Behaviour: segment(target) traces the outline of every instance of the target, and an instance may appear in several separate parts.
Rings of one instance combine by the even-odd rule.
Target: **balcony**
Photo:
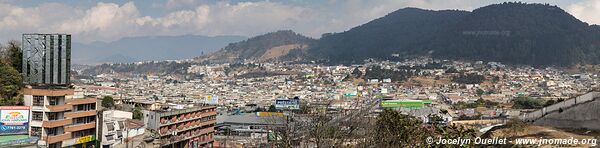
[[[81,111],[69,112],[65,112],[64,115],[65,117],[70,118],[74,118],[90,116],[96,116],[96,110],[90,110],[88,111]]]
[[[217,115],[216,111],[211,111],[213,112],[206,112],[202,113],[197,117],[191,117],[186,119],[180,120],[176,119],[176,121],[175,122],[171,122],[171,120],[167,120],[165,124],[164,122],[162,125],[159,126],[168,126],[170,125],[184,122],[189,121],[201,119],[201,118],[213,115],[217,116],[215,115]]]
[[[63,126],[67,125],[72,124],[72,119],[63,119],[59,120],[55,120],[43,121],[42,123],[42,127],[47,128],[52,128],[56,127]]]
[[[95,98],[88,98],[84,99],[71,99],[67,100],[67,104],[74,105],[85,104],[96,103],[97,101],[97,99]]]
[[[64,130],[66,131],[64,132],[70,132],[79,131],[87,129],[91,129],[96,127],[96,122],[89,122],[91,123],[82,124],[72,125],[66,126]]]
[[[211,137],[203,140],[205,142],[211,142],[213,141],[212,136],[212,132],[214,132],[214,129],[212,128],[204,128],[206,129],[202,129],[197,132],[191,133],[193,134],[188,136],[180,135],[176,136],[166,139],[162,139],[161,143],[165,143],[160,145],[167,145],[181,141],[182,141],[198,137],[199,136],[206,134],[209,134],[210,136]],[[201,141],[200,143],[202,143]]]
[[[73,95],[74,93],[74,89],[39,89],[25,88],[24,87],[23,92],[26,95],[45,96],[62,96]]]
[[[65,132],[65,133],[57,135],[51,136],[44,136],[39,140],[44,140],[49,144],[55,143],[58,142],[67,140],[71,138],[71,133],[69,132]]]
[[[72,105],[66,104],[62,105],[46,105],[46,108],[50,109],[49,110],[49,112],[62,112],[70,110],[72,110]]]
[[[168,126],[162,126],[159,130],[161,136],[166,136],[171,134],[166,132],[170,131],[183,132],[195,129],[208,125],[212,124],[216,124],[216,119],[212,119],[214,120],[210,120],[202,122],[200,124],[188,126],[181,129],[175,128],[171,128]],[[212,130],[214,130],[214,125],[213,127],[209,127],[203,128],[203,130],[207,129]]]

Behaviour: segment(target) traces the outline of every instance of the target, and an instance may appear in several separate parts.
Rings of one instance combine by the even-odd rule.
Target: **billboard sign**
[[[72,146],[78,144],[82,144],[90,142],[97,140],[96,139],[95,135],[88,135],[78,138],[70,139],[63,141],[62,142],[62,147],[67,147]]]
[[[432,103],[431,100],[386,100],[381,102],[381,107],[386,108],[409,108],[414,109],[421,108],[425,107],[426,104],[430,104]]]
[[[218,104],[218,96],[214,95],[209,95],[205,98],[204,103],[209,104],[214,104],[212,105]]]
[[[30,108],[27,106],[0,106],[0,135],[7,135],[24,134],[28,134],[29,124],[29,118]]]
[[[36,142],[38,139],[39,141],[39,137],[27,137],[23,138],[20,138],[13,140],[6,141],[0,142],[0,147],[9,146],[25,144]],[[25,135],[23,136],[27,136],[29,135]]]
[[[276,100],[275,105],[276,109],[286,109],[295,110],[300,109],[299,104],[299,99],[291,99],[289,100]]]

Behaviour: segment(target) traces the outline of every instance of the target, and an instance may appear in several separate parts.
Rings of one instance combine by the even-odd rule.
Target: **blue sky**
[[[21,33],[29,33],[33,32],[48,33],[60,32],[73,34],[76,42],[113,41],[124,37],[141,36],[172,35],[183,35],[187,34],[213,36],[220,35],[232,35],[253,36],[283,29],[290,29],[309,36],[317,38],[323,33],[343,31],[377,18],[395,10],[407,7],[413,7],[436,10],[453,9],[470,10],[490,4],[505,2],[500,0],[176,0],[138,1],[118,0],[102,1],[80,0],[49,0],[45,1],[29,0],[0,0],[0,42],[19,39]],[[600,0],[524,0],[521,2],[536,3],[548,3],[552,5],[557,5],[581,20],[593,24],[600,24]]]

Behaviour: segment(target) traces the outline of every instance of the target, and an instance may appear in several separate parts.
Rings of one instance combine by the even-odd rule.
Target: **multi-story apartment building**
[[[180,104],[178,108],[172,108],[165,110],[156,110],[148,111],[144,118],[148,118],[147,122],[148,128],[158,132],[160,136],[159,141],[161,147],[211,147],[213,142],[214,129],[216,122],[216,106],[204,104],[188,104],[184,106]]]
[[[31,106],[31,135],[41,137],[37,145],[44,145],[51,148],[60,147],[79,147],[84,146],[89,147],[95,144],[97,130],[96,127],[96,119],[98,104],[96,98],[74,98],[74,89],[63,87],[54,86],[54,88],[37,86],[38,87],[28,87],[24,88],[24,102],[25,106]]]

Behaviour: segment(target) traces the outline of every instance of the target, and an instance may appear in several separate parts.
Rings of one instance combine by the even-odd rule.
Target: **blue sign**
[[[17,134],[27,134],[28,132],[28,123],[25,123],[21,125],[1,125],[5,123],[0,123],[0,135]]]
[[[27,106],[0,106],[0,135],[26,134],[28,134],[29,124],[29,107]]]
[[[276,108],[279,109],[289,109],[293,110],[300,109],[299,104],[299,99],[292,99],[288,100],[276,100],[275,105]]]

